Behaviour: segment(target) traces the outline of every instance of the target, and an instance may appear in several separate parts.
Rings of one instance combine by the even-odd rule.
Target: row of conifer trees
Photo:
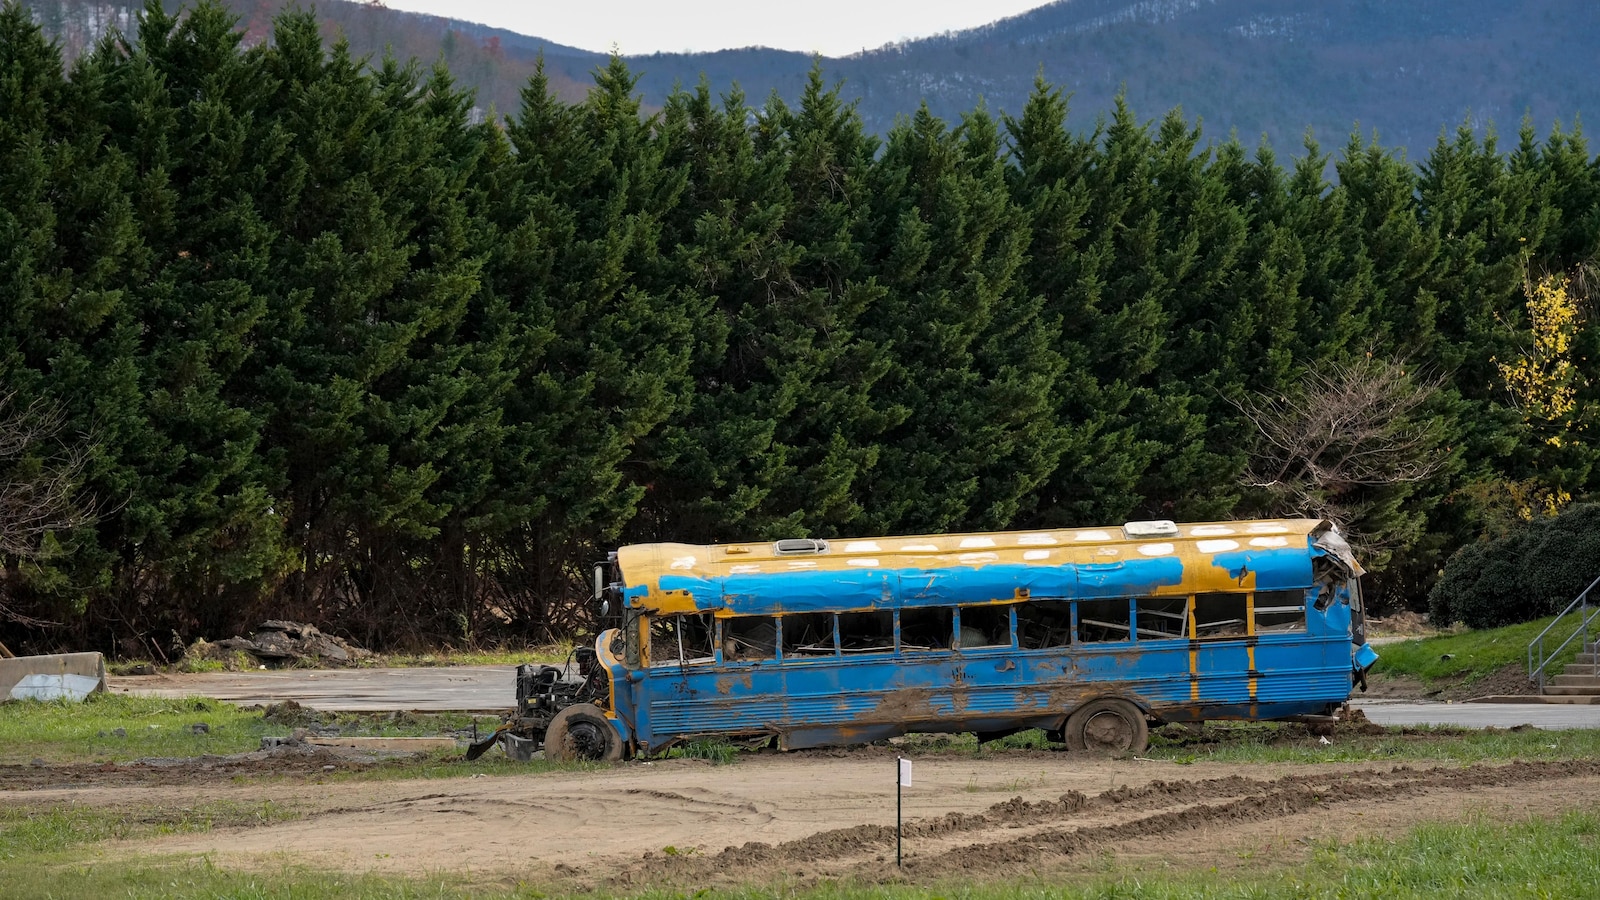
[[[1467,130],[1445,135],[1419,163],[1358,135],[1331,157],[1311,142],[1292,160],[1207,137],[1177,110],[1151,125],[1121,104],[1091,122],[1044,82],[1015,116],[977,109],[953,124],[914,110],[883,140],[869,134],[818,73],[792,104],[699,86],[643,111],[620,59],[599,71],[585,103],[561,103],[536,76],[511,116],[483,115],[443,68],[352,57],[303,12],[280,17],[270,41],[245,48],[227,11],[208,1],[175,18],[150,5],[135,36],[107,42],[69,67],[22,7],[9,0],[0,16],[0,378],[12,414],[46,405],[62,412],[58,435],[0,459],[10,486],[81,454],[78,501],[95,514],[8,554],[0,581],[0,634],[27,645],[73,640],[125,653],[171,654],[171,643],[226,635],[265,617],[307,619],[371,645],[500,637],[539,640],[582,624],[585,568],[618,542],[933,532],[1300,513],[1337,515],[1366,548],[1387,603],[1420,602],[1447,554],[1480,534],[1594,491],[1593,380],[1600,355],[1582,303],[1600,242],[1600,171],[1579,132],[1525,128],[1510,148]]]

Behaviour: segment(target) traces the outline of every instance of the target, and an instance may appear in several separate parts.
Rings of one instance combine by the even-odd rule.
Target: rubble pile
[[[350,666],[373,658],[373,654],[340,638],[325,634],[312,625],[279,620],[269,620],[259,625],[249,637],[238,636],[214,642],[199,642],[189,648],[188,654],[225,661],[243,652],[259,664],[275,667],[302,665]]]

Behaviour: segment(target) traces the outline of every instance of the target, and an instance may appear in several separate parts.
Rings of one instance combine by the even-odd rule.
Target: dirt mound
[[[354,757],[318,747],[302,744],[249,753],[220,756],[151,758],[125,763],[84,764],[55,766],[0,765],[0,790],[31,790],[111,786],[191,785],[225,783],[241,777],[303,778],[318,777],[334,772],[363,770],[383,763],[367,758]]]
[[[1343,735],[1355,734],[1360,735],[1382,735],[1386,733],[1386,729],[1382,726],[1371,722],[1361,708],[1349,708],[1342,713],[1334,730],[1334,734]]]
[[[1119,844],[1209,829],[1269,821],[1348,802],[1394,801],[1428,794],[1525,785],[1543,790],[1553,780],[1600,777],[1600,761],[1565,761],[1422,769],[1401,766],[1388,770],[1300,774],[1265,780],[1236,776],[1190,781],[1154,781],[1140,787],[1118,787],[1090,797],[1073,790],[1054,802],[1026,802],[1019,796],[994,805],[980,814],[956,813],[906,823],[905,840],[937,849],[907,858],[903,870],[885,870],[881,863],[894,850],[895,832],[892,827],[867,825],[826,831],[779,845],[751,842],[704,857],[648,854],[613,878],[616,884],[705,883],[722,873],[781,872],[794,875],[823,865],[829,878],[845,875],[869,881],[909,877],[916,879],[1029,872],[1051,859],[1097,854]]]
[[[322,715],[316,711],[308,709],[292,699],[266,706],[263,710],[263,720],[269,723],[293,727],[305,727],[321,723]]]
[[[335,636],[325,634],[312,625],[279,620],[269,620],[257,627],[249,637],[237,636],[214,642],[198,641],[185,651],[185,657],[218,660],[226,665],[237,663],[242,655],[248,664],[278,667],[298,665],[321,666],[351,666],[375,658],[372,653]]]
[[[1487,676],[1469,684],[1452,686],[1439,693],[1436,698],[1447,700],[1462,700],[1494,695],[1532,695],[1538,693],[1537,683],[1527,677],[1527,666],[1520,661],[1507,665]]]

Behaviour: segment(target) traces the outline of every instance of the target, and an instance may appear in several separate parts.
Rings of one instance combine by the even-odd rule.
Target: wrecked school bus
[[[839,540],[796,539],[710,546],[663,543],[622,547],[596,573],[596,598],[622,621],[578,654],[578,680],[553,667],[520,667],[517,710],[503,731],[528,750],[542,741],[547,759],[613,759],[657,752],[688,739],[711,738],[795,748],[868,742],[910,732],[975,732],[982,740],[1036,727],[1073,749],[1142,751],[1151,724],[1219,719],[1328,721],[1377,657],[1365,639],[1358,564],[1335,527],[1323,520],[1271,520],[1179,525],[1169,521],[1139,521],[1116,527]]]

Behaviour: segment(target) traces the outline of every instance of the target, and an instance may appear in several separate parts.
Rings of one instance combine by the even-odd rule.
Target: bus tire
[[[547,730],[544,741],[544,758],[549,761],[590,761],[614,762],[622,760],[624,749],[621,737],[599,708],[590,703],[578,703],[558,711]]]
[[[1124,753],[1140,753],[1148,747],[1148,724],[1144,713],[1129,701],[1113,698],[1101,698],[1085,704],[1069,715],[1063,728],[1065,740],[1070,750],[1077,751]]]

